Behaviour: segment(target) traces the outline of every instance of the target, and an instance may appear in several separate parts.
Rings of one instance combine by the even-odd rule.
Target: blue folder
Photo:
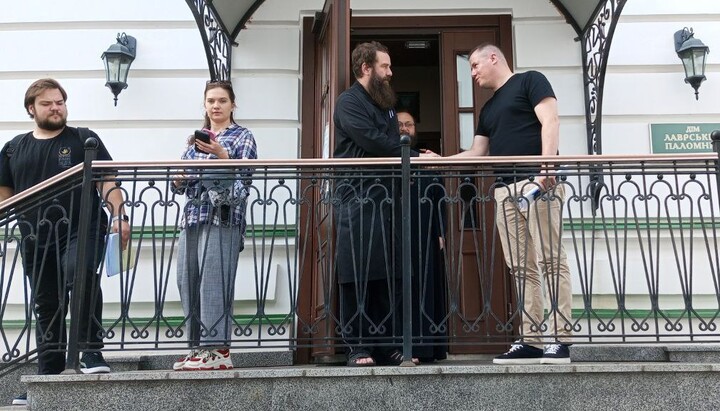
[[[111,233],[106,236],[105,264],[105,271],[108,277],[114,276],[121,272],[134,267],[135,261],[134,253],[130,253],[131,245],[130,243],[125,250],[121,250],[121,241],[120,234],[116,233]]]

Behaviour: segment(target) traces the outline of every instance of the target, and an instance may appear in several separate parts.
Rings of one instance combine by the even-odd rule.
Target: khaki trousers
[[[494,195],[496,206],[496,224],[501,241],[505,261],[516,282],[517,304],[517,312],[521,314],[522,323],[521,334],[524,343],[540,348],[543,343],[543,333],[551,329],[553,338],[547,337],[546,342],[556,341],[569,342],[572,334],[571,308],[572,300],[571,279],[566,255],[561,241],[562,207],[565,197],[564,188],[560,183],[523,209],[518,206],[518,198],[539,185],[524,180],[513,184],[495,188]],[[545,281],[545,289],[549,304],[547,317],[545,319],[542,277]]]

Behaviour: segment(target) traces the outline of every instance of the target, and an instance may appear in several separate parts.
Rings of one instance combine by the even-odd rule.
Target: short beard
[[[66,125],[66,118],[62,118],[58,121],[53,121],[49,119],[39,120],[36,121],[38,128],[49,131],[55,131],[63,129]]]
[[[394,108],[396,103],[396,95],[389,82],[373,73],[368,84],[368,93],[378,106],[379,106],[383,109],[388,110]]]

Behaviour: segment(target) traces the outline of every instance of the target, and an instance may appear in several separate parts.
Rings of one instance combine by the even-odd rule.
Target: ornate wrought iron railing
[[[572,343],[720,342],[720,256],[718,250],[718,158],[715,154],[678,156],[604,156],[548,157],[499,157],[456,160],[406,159],[310,160],[233,160],[151,163],[93,162],[83,178],[80,166],[0,205],[1,250],[0,261],[0,342],[3,368],[36,358],[37,277],[24,272],[22,261],[64,266],[65,235],[93,209],[86,203],[81,220],[76,221],[82,203],[79,196],[62,208],[57,199],[109,179],[123,195],[133,234],[120,274],[107,278],[100,227],[90,226],[87,244],[78,246],[90,259],[70,253],[67,258],[98,264],[89,279],[73,278],[68,270],[58,269],[59,306],[51,319],[59,326],[67,315],[65,287],[82,282],[95,291],[85,303],[93,305],[104,291],[102,317],[85,310],[69,317],[86,318],[73,327],[68,343],[43,330],[38,341],[47,351],[68,352],[70,368],[76,366],[78,353],[98,348],[84,345],[83,326],[104,340],[104,350],[179,350],[203,335],[205,343],[228,344],[235,349],[303,349],[375,346],[417,352],[430,347],[421,357],[441,356],[448,348],[494,346],[499,350],[516,338],[541,333],[544,342],[571,336]],[[176,280],[183,217],[190,205],[207,206],[212,214],[220,210],[212,196],[189,197],[173,188],[173,180],[199,184],[197,193],[222,192],[239,180],[241,190],[227,192],[226,205],[246,204],[247,233],[236,272],[220,298],[231,300],[219,320],[204,324],[196,308],[183,312]],[[502,237],[520,233],[505,221],[512,216],[531,222],[552,219],[540,206],[552,203],[560,207],[562,218],[553,220],[560,232],[545,239],[546,254],[539,264],[557,259],[561,243],[567,255],[572,287],[571,313],[565,316],[557,268],[551,262],[542,282],[543,315],[529,318],[527,259],[516,260],[525,242],[516,245],[510,260],[503,259]],[[522,194],[509,191],[512,183],[537,172],[541,162],[557,180],[557,187],[532,198],[526,193],[539,185],[534,178],[521,184]],[[366,294],[374,296],[364,304],[344,305],[350,298],[362,300]],[[219,324],[228,321],[230,338],[219,335]],[[500,192],[508,193],[503,213],[497,201]],[[600,170],[605,178],[599,186],[591,178]],[[207,226],[184,227],[201,235]],[[510,276],[507,260],[519,271],[515,277]],[[200,332],[193,337],[187,330],[194,325]],[[205,274],[201,263],[199,284]]]

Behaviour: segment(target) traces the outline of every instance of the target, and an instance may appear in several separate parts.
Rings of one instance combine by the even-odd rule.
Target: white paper
[[[525,194],[525,195],[518,198],[517,206],[522,212],[529,208],[530,204],[531,204],[538,198],[543,194],[539,187],[535,187]]]

